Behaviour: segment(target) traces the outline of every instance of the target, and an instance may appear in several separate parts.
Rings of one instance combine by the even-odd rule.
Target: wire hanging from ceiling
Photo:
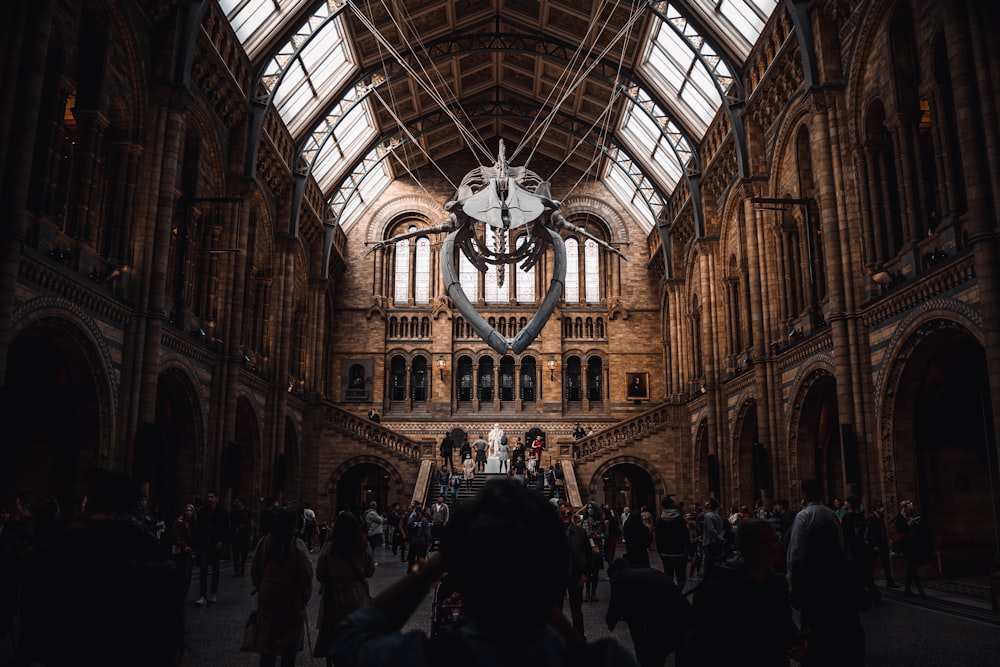
[[[532,135],[538,134],[538,137],[528,157],[523,163],[527,166],[541,142],[545,132],[554,120],[561,106],[606,56],[611,49],[631,30],[634,25],[645,13],[645,7],[639,7],[634,9],[628,20],[618,31],[613,38],[597,57],[592,60],[585,70],[581,70],[577,77],[563,93],[556,105],[550,110],[542,125],[536,128]],[[620,0],[617,1],[616,8],[620,4]],[[531,138],[527,137],[525,141]]]
[[[402,8],[403,20],[427,61],[429,61],[432,69],[437,78],[437,85],[434,90],[442,89],[448,96],[441,95],[442,102],[447,102],[454,105],[468,124],[469,128],[476,138],[476,142],[468,145],[476,160],[480,160],[477,149],[484,154],[488,162],[479,162],[482,164],[495,162],[495,158],[469,115],[463,107],[455,89],[448,84],[436,61],[431,55],[423,39],[404,4]],[[432,77],[427,71],[422,58],[417,61],[428,82],[432,82]],[[382,0],[382,4],[387,13],[392,13],[386,5],[386,0]],[[396,23],[397,30],[403,35],[402,28]],[[455,78],[457,87],[457,74]]]
[[[408,159],[410,151],[408,143],[412,142],[418,150],[452,187],[457,189],[450,177],[427,152],[423,146],[412,133],[395,111],[397,104],[391,81],[387,85],[388,94],[390,99],[388,104],[378,91],[377,87],[372,87],[372,92],[381,105],[392,117],[398,127],[406,134],[410,141],[401,143],[401,148],[404,153],[403,157]],[[395,150],[392,150],[393,156],[404,168],[409,175],[427,195],[431,196],[418,177],[410,169],[403,159],[399,157]],[[376,40],[380,62],[385,59],[381,41]]]
[[[551,99],[561,89],[565,79],[569,78],[583,49],[585,44],[590,44],[586,55],[580,60],[579,67],[581,71],[586,62],[586,58],[592,54],[594,46],[600,36],[591,40],[590,35],[596,25],[601,11],[592,12],[591,20],[584,35],[579,39],[579,44],[548,93],[545,100],[532,120],[519,143],[511,154],[512,158],[518,155],[530,137],[537,129],[536,125],[544,109],[548,106]],[[601,10],[606,4],[606,0],[601,0]]]
[[[591,126],[576,142],[573,148],[556,167],[549,176],[550,181],[582,144],[598,124],[603,124],[593,150],[593,156],[587,167],[576,181],[566,192],[563,197],[568,197],[588,174],[595,183],[598,179],[598,174],[592,171],[594,166],[601,158],[603,154],[602,146],[606,145],[607,137],[611,133],[612,109],[622,95],[622,89],[619,83],[624,65],[627,43],[627,39],[622,41],[622,48],[618,59],[615,82],[611,89],[608,102],[598,117]],[[633,3],[633,13],[638,8],[640,3],[637,1]]]
[[[407,63],[403,57],[378,30],[369,18],[365,16],[352,0],[348,0],[348,4],[358,19],[368,30],[392,55],[395,60],[431,98],[438,106],[452,121],[466,140],[473,144],[477,144],[477,139],[464,126],[460,120],[448,106],[438,92],[420,77],[418,73]],[[490,152],[484,146],[479,147],[488,154]],[[393,20],[398,29],[398,24]]]

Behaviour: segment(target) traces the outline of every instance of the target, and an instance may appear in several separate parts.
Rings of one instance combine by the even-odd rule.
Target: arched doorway
[[[337,485],[336,496],[336,506],[333,512],[348,511],[360,514],[373,500],[381,512],[389,506],[391,479],[390,471],[374,462],[367,461],[356,464],[345,471],[341,476]]]
[[[843,497],[849,492],[845,489],[845,472],[836,393],[836,381],[828,371],[818,370],[809,375],[802,389],[803,394],[796,435],[799,480],[813,478],[820,480],[827,501],[836,496]],[[792,490],[794,495],[798,488]]]
[[[757,403],[752,399],[745,402],[740,410],[735,437],[736,459],[738,467],[738,494],[732,501],[742,505],[753,507],[756,500],[767,501],[773,498],[771,475],[770,454],[766,447],[759,442],[757,416]]]
[[[227,504],[236,496],[245,497],[254,490],[254,471],[260,444],[260,437],[256,413],[252,405],[246,397],[240,397],[237,401],[235,432],[235,440],[225,445],[221,460],[219,478],[220,494]],[[276,496],[281,496],[276,491]]]
[[[904,354],[905,364],[898,379],[895,400],[885,408],[891,411],[891,433],[897,497],[887,499],[893,504],[888,509],[890,516],[895,515],[900,499],[912,500],[934,540],[946,576],[982,576],[989,572],[993,556],[999,549],[997,515],[1000,485],[995,447],[989,434],[993,423],[984,349],[977,339],[962,329],[946,323],[935,323],[916,336]]]
[[[109,465],[100,456],[102,438],[110,438],[108,401],[100,395],[107,390],[106,379],[98,372],[97,350],[87,348],[88,343],[82,333],[64,320],[48,319],[36,323],[19,333],[10,344],[3,394],[0,398],[3,435],[0,444],[0,488],[4,493],[17,494],[27,507],[36,506],[51,498],[57,499],[64,515],[75,516],[85,495],[86,475],[91,468]],[[2,502],[12,510],[14,499],[5,497]]]
[[[183,503],[192,502],[204,489],[199,488],[202,482],[196,475],[199,437],[200,412],[190,380],[180,369],[171,368],[162,372],[158,378],[155,423],[142,426],[137,439],[135,473],[137,480],[149,483],[150,504],[156,506],[164,518],[179,515]]]
[[[590,498],[603,505],[607,505],[614,509],[615,516],[619,516],[623,508],[627,506],[636,511],[643,507],[647,508],[656,516],[659,511],[656,499],[656,487],[653,479],[649,472],[638,464],[630,463],[614,463],[602,471],[599,483],[598,497]]]

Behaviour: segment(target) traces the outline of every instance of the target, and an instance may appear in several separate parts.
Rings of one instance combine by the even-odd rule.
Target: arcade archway
[[[0,447],[0,489],[18,494],[26,505],[35,505],[51,498],[57,499],[66,516],[74,516],[85,494],[86,474],[90,469],[109,464],[101,461],[100,451],[103,438],[110,438],[110,416],[107,410],[107,381],[94,358],[99,356],[81,331],[67,321],[46,318],[19,332],[10,345],[2,398],[3,435]],[[3,498],[3,503],[13,506],[13,498]]]
[[[196,463],[199,457],[201,421],[200,411],[190,379],[180,370],[171,368],[162,372],[158,378],[155,423],[141,426],[136,444],[135,475],[140,482],[148,482],[150,503],[158,508],[162,517],[178,516],[183,503],[191,502],[204,491]]]
[[[989,572],[993,556],[1000,548],[997,517],[1000,485],[995,446],[989,434],[992,422],[985,353],[979,341],[968,332],[954,325],[938,322],[929,325],[913,336],[899,360],[904,366],[898,377],[895,400],[885,408],[890,411],[892,447],[897,497],[888,497],[890,515],[894,514],[900,500],[913,500],[934,540],[946,576],[983,576]]]
[[[803,479],[815,478],[821,482],[827,502],[834,496],[843,497],[847,495],[845,465],[840,431],[835,378],[826,370],[817,370],[810,374],[801,388],[802,396],[797,426],[794,430],[799,479],[794,485],[793,494],[798,491],[798,483]]]

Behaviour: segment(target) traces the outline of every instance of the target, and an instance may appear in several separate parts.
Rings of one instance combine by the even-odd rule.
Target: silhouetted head
[[[512,480],[502,479],[488,482],[472,500],[463,503],[456,508],[442,537],[442,548],[450,579],[461,593],[465,610],[483,631],[504,636],[519,630],[529,632],[545,625],[564,594],[569,564],[568,542],[555,507],[539,494]],[[524,586],[523,563],[532,563],[532,585]]]

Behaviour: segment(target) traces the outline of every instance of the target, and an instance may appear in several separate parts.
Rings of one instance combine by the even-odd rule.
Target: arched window
[[[586,239],[584,246],[584,268],[585,290],[585,298],[587,303],[596,303],[600,302],[600,285],[599,248],[596,242],[592,239]]]
[[[595,356],[588,359],[587,374],[587,397],[590,402],[599,402],[603,400],[602,377],[602,361],[600,357]]]
[[[563,338],[572,338],[572,318],[566,317],[563,321]]]
[[[486,274],[484,288],[486,303],[503,303],[509,301],[509,277],[506,272],[508,268],[506,265],[499,265],[489,264]],[[508,230],[497,230],[490,225],[486,225],[486,242],[492,250],[501,249],[506,252],[509,237]]]
[[[583,321],[581,317],[577,317],[574,321],[574,338],[583,338]]]
[[[416,247],[414,265],[414,302],[418,304],[425,304],[429,302],[431,281],[430,269],[431,265],[430,256],[430,240],[426,237],[420,237],[416,239]]]
[[[585,321],[585,333],[587,338],[594,338],[594,321],[592,317],[587,317]]]
[[[511,356],[505,356],[500,360],[499,385],[499,397],[501,401],[513,401],[515,397],[514,388],[515,383],[514,360]]]
[[[580,401],[582,398],[581,375],[581,362],[579,357],[572,356],[567,359],[565,370],[565,389],[567,401]]]
[[[469,300],[474,303],[478,300],[479,296],[478,288],[479,272],[469,259],[460,251],[458,251],[458,268],[460,285]]]
[[[596,337],[602,339],[606,337],[605,328],[603,318],[596,318]]]
[[[425,357],[421,356],[417,356],[413,359],[412,366],[412,400],[415,402],[423,402],[427,400],[428,393],[427,388],[427,363]]]
[[[517,264],[515,279],[516,281],[516,301],[523,303],[535,302],[535,269],[533,264],[529,269],[524,270]],[[517,240],[517,247],[520,248],[528,239],[527,235],[520,235]]]
[[[390,338],[398,337],[399,331],[398,320],[395,316],[391,316],[388,321],[388,334]]]
[[[536,389],[537,378],[536,373],[536,363],[534,357],[526,357],[522,359],[520,373],[521,377],[520,392],[522,400],[526,402],[535,402],[537,394]]]
[[[567,267],[566,276],[564,287],[564,301],[568,303],[574,303],[579,302],[580,298],[579,283],[579,274],[578,270],[579,262],[579,244],[576,238],[567,238],[565,243]]]
[[[494,397],[494,385],[493,381],[494,365],[492,358],[488,357],[481,357],[479,364],[479,400],[484,401],[493,401]]]
[[[401,356],[397,355],[392,358],[390,365],[390,401],[405,401],[406,397],[406,364],[405,359]]]
[[[395,247],[394,300],[398,303],[405,303],[409,297],[410,257],[410,239],[404,239],[396,243]]]
[[[467,356],[463,356],[458,359],[458,367],[456,379],[457,385],[457,400],[461,402],[470,402],[473,398],[473,376],[472,359]]]

